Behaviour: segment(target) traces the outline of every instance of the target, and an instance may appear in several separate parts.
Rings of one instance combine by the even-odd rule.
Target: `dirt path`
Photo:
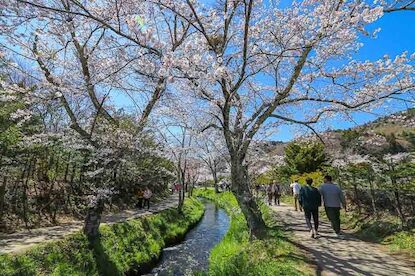
[[[54,240],[60,239],[69,234],[80,230],[83,226],[83,221],[73,221],[73,222],[62,224],[58,226],[48,227],[22,231],[11,234],[0,234],[0,254],[5,253],[15,253],[23,251],[37,244]],[[126,210],[119,213],[104,215],[102,222],[106,224],[111,224],[159,212],[163,210],[177,206],[178,199],[178,195],[176,194],[163,201],[154,204],[149,211],[145,210]]]
[[[293,231],[292,242],[309,253],[318,267],[316,274],[319,275],[386,275],[390,276],[415,275],[415,262],[411,261],[399,256],[389,254],[381,245],[365,242],[357,239],[347,234],[344,239],[338,239],[327,222],[323,221],[320,225],[319,231],[322,238],[316,240],[310,238],[310,234],[306,227],[304,216],[302,212],[296,212],[293,207],[285,205],[276,207],[273,207],[285,226]]]

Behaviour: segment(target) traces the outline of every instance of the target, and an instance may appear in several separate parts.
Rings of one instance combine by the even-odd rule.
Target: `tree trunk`
[[[358,214],[361,214],[361,207],[359,195],[358,191],[357,186],[358,185],[354,184],[353,185],[354,194],[356,202],[358,209]],[[354,181],[353,179],[354,183],[356,183],[355,178]]]
[[[218,179],[216,171],[214,168],[211,168],[211,170],[214,182],[214,188],[216,193],[219,193],[218,184]]]
[[[246,167],[243,164],[241,159],[235,158],[231,158],[237,160],[232,160],[231,174],[232,178],[232,191],[236,198],[249,227],[251,238],[255,238],[260,239],[266,237],[266,226],[258,206],[249,188],[248,172]]]
[[[0,229],[4,229],[6,227],[5,222],[3,218],[5,211],[5,193],[6,191],[7,177],[5,176],[4,175],[2,183],[0,187]]]
[[[104,204],[102,200],[98,200],[98,201],[95,206],[91,207],[88,211],[86,216],[85,221],[83,232],[88,238],[91,241],[95,239],[99,236],[99,227],[101,222],[101,218],[104,206]]]
[[[379,215],[377,213],[377,211],[375,198],[375,194],[373,184],[373,180],[371,179],[369,179],[370,189],[370,194],[372,206],[373,211],[375,216]]]
[[[394,193],[396,204],[396,209],[400,218],[401,222],[403,227],[405,227],[406,223],[406,219],[404,214],[402,210],[402,206],[400,198],[400,194],[398,190],[395,190]]]
[[[185,186],[184,188],[185,182],[185,171],[179,169],[179,181],[180,185],[179,194],[179,198],[178,209],[181,213],[185,198]]]

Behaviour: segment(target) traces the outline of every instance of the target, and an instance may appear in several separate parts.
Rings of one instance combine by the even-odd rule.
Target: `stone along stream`
[[[223,237],[226,233],[229,227],[229,218],[225,211],[209,201],[203,200],[205,207],[205,212],[203,217],[197,225],[187,233],[183,242],[175,246],[166,248],[163,251],[160,262],[158,264],[148,275],[156,275],[160,276],[165,275],[172,275],[176,276],[183,275],[192,275],[196,272],[200,272],[207,271],[209,255],[211,250]]]

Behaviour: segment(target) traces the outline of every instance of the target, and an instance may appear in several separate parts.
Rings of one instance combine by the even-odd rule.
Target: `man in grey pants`
[[[342,191],[338,185],[332,183],[332,178],[329,174],[324,177],[324,184],[320,186],[319,190],[322,196],[324,203],[326,214],[331,223],[333,229],[338,237],[341,237],[340,224],[340,209],[343,207],[346,211],[346,203],[344,195]]]

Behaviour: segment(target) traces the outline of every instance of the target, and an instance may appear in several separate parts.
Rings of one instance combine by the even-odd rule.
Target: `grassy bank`
[[[156,214],[112,225],[104,225],[100,227],[101,237],[90,246],[85,236],[79,233],[70,236],[63,240],[48,243],[43,245],[37,246],[22,254],[14,255],[0,255],[0,276],[11,275],[124,275],[146,270],[152,264],[157,261],[163,247],[183,237],[190,227],[200,220],[203,214],[203,206],[197,199],[186,199],[183,209],[183,214],[179,214],[176,209],[169,209]]]
[[[353,231],[356,236],[363,240],[379,243],[386,245],[391,251],[408,254],[415,258],[415,229],[403,231],[400,226],[400,221],[398,217],[392,216],[387,214],[377,217],[366,215],[367,216],[359,215],[354,212],[342,213],[341,218],[345,228]]]
[[[278,229],[268,207],[264,205],[261,208],[265,220],[269,227],[268,232],[268,238],[262,240],[250,241],[247,224],[234,196],[229,192],[217,194],[212,190],[208,189],[195,190],[195,195],[207,198],[213,201],[221,207],[225,209],[231,218],[230,228],[222,241],[214,247],[211,253],[209,261],[209,275],[313,275],[313,269],[307,262],[307,258],[293,245],[287,241],[282,231]]]

